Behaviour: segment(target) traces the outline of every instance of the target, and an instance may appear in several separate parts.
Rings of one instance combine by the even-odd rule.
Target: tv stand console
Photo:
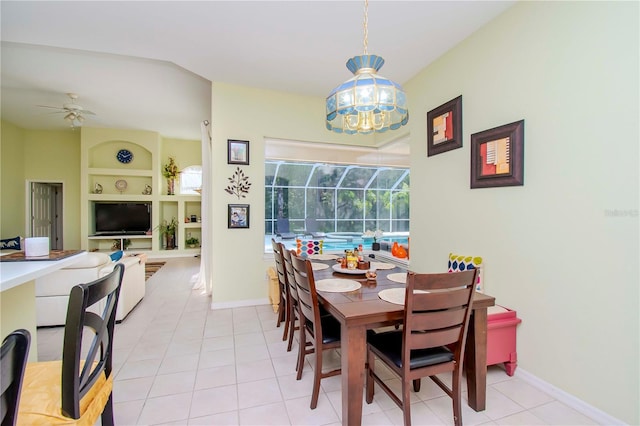
[[[136,250],[150,250],[152,249],[151,245],[152,235],[147,235],[120,234],[118,235],[95,235],[87,237],[90,240],[115,240],[119,241],[119,249],[124,251],[124,240],[128,239],[132,240],[136,240]]]

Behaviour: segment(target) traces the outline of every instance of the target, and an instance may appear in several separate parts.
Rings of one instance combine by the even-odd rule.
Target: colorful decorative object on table
[[[322,254],[323,240],[306,240],[296,239],[296,252],[298,256],[304,253],[308,256],[311,255]]]
[[[478,269],[476,287],[476,291],[483,293],[483,258],[478,256],[467,256],[450,253],[448,260],[448,272],[459,272],[474,269]]]

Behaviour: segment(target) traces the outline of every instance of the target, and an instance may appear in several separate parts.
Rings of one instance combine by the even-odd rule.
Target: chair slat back
[[[22,384],[29,351],[31,337],[29,331],[23,329],[19,329],[8,335],[3,341],[0,350],[0,426],[13,426],[16,422]]]
[[[274,255],[274,259],[276,266],[276,270],[281,291],[285,291],[286,281],[286,274],[285,269],[284,260],[282,256],[282,251],[280,243],[277,243],[272,237],[272,244]]]
[[[298,305],[298,294],[297,287],[295,279],[293,266],[292,261],[292,251],[288,251],[282,243],[280,243],[281,249],[280,251],[282,255],[284,262],[285,267],[285,271],[287,278],[287,284],[290,298],[291,298],[294,305]]]
[[[403,365],[408,366],[409,355],[411,350],[416,349],[452,345],[457,360],[464,351],[464,347],[474,293],[474,287],[477,270],[472,270],[464,272],[436,274],[417,274],[413,272],[408,272],[407,279],[404,318],[403,341]]]
[[[318,299],[311,262],[292,253],[291,257],[295,282],[297,287],[300,309],[305,318],[309,320],[313,325],[314,333],[321,333],[321,329]]]
[[[117,264],[111,273],[92,282],[74,286],[71,291],[68,305],[64,336],[62,370],[62,411],[64,415],[76,419],[80,417],[80,401],[104,372],[108,379],[112,372],[113,341],[116,312],[124,270],[123,264]],[[102,301],[105,303],[100,306],[103,311],[99,314],[89,311],[88,308]],[[90,340],[90,345],[87,350],[85,360],[81,359],[85,340]]]

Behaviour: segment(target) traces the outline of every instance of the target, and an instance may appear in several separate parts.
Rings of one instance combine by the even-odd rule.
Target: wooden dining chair
[[[421,378],[428,376],[452,398],[454,422],[456,426],[462,425],[461,406],[462,402],[461,389],[462,366],[467,333],[473,298],[477,270],[471,270],[466,272],[429,274],[407,273],[403,325],[403,330],[369,334],[367,338],[366,402],[371,404],[374,394],[374,382],[378,384],[403,411],[405,426],[411,425],[410,404],[410,385],[413,381],[414,391],[419,391]],[[402,384],[402,396],[397,396],[375,372],[375,357],[377,357],[401,378]],[[447,386],[436,374],[452,372],[452,387]]]
[[[306,342],[306,335],[311,336],[311,349],[299,350],[299,367],[297,379],[301,378],[305,355],[315,352],[314,381],[310,408],[315,410],[318,400],[320,383],[321,379],[338,375],[342,371],[338,368],[327,372],[322,371],[323,351],[340,347],[341,328],[339,323],[332,315],[322,315],[317,294],[312,266],[310,261],[291,253],[291,257],[295,282],[297,287],[299,303],[299,309],[301,314],[300,339],[300,347],[303,348],[302,342]]]
[[[280,251],[282,255],[285,268],[285,272],[287,288],[287,294],[290,302],[288,306],[289,310],[288,314],[290,319],[290,324],[288,340],[287,351],[291,351],[294,337],[295,330],[299,330],[300,319],[302,316],[299,305],[298,294],[291,257],[293,252],[286,249],[285,245],[280,242],[281,249]],[[300,356],[299,355],[295,370],[301,373],[302,369],[299,363]],[[301,344],[300,346],[305,349],[305,344]]]
[[[288,305],[289,303],[287,295],[286,274],[284,268],[284,261],[281,250],[280,243],[277,243],[272,237],[271,241],[273,250],[277,276],[278,277],[279,297],[279,302],[276,322],[276,326],[279,327],[283,321],[285,323],[282,340],[286,340],[290,321],[288,313]]]
[[[113,377],[112,365],[114,330],[117,305],[125,266],[117,264],[111,273],[89,283],[76,285],[71,289],[65,325],[62,360],[58,361],[29,363],[26,368],[18,415],[18,425],[54,425],[65,424],[94,425],[100,416],[102,426],[110,426],[114,424],[112,399]]]
[[[27,363],[31,338],[29,331],[23,329],[19,329],[8,335],[3,341],[0,350],[0,426],[12,426],[16,424],[17,414],[19,403],[25,368]]]

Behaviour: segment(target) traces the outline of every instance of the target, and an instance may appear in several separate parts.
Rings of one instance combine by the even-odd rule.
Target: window
[[[191,194],[198,194],[202,187],[202,166],[198,165],[185,167],[180,174],[180,194],[188,195]]]
[[[276,224],[278,218],[288,218],[291,233],[305,229],[305,218],[316,218],[318,230],[328,233],[335,232],[349,232],[362,233],[368,230],[381,230],[387,232],[409,232],[409,169],[402,167],[358,165],[350,165],[280,160],[265,160],[265,235],[274,235],[277,230]]]

